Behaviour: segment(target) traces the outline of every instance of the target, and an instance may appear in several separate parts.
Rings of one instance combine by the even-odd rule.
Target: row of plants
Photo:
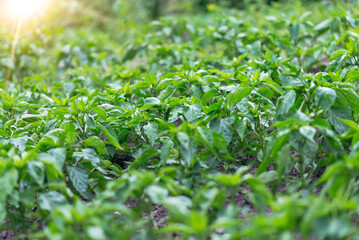
[[[0,223],[0,233],[8,237],[38,239],[333,239],[358,239],[359,99],[358,85],[359,71],[359,16],[357,3],[315,3],[310,11],[297,2],[296,9],[283,14],[283,9],[294,9],[290,3],[269,8],[261,6],[241,12],[226,10],[214,5],[209,6],[210,13],[203,15],[166,17],[139,28],[135,38],[120,43],[95,29],[75,27],[66,30],[52,25],[24,33],[18,45],[15,61],[11,61],[8,31],[0,34],[0,59],[3,90],[0,94]],[[11,79],[4,80],[10,70]]]

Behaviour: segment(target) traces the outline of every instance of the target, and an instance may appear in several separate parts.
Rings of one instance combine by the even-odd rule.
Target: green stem
[[[305,173],[304,160],[301,152],[300,154],[300,174],[302,185],[302,187],[305,187],[306,185],[306,180],[304,175]]]

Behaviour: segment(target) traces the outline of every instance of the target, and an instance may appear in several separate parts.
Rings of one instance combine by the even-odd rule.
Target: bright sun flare
[[[6,3],[6,8],[11,15],[18,17],[26,18],[35,15],[42,13],[42,12],[48,4],[50,0],[7,0]]]

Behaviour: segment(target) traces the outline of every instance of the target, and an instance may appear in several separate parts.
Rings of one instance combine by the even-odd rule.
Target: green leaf
[[[18,171],[14,168],[12,168],[0,174],[0,203],[5,203],[5,201],[8,195],[12,193],[14,189],[17,184],[18,176]]]
[[[94,107],[93,109],[98,115],[99,116],[104,120],[107,120],[107,114],[105,110],[101,107],[97,106],[98,107]]]
[[[202,97],[200,102],[202,106],[207,106],[209,102],[213,100],[214,96],[216,96],[218,93],[219,92],[213,89],[211,89],[205,93]]]
[[[355,69],[351,69],[347,74],[345,78],[347,80],[344,82],[355,82],[358,78],[359,80],[359,70]],[[343,89],[344,91],[348,89]],[[340,90],[342,89],[337,89]],[[352,89],[351,91],[353,91]]]
[[[164,202],[163,204],[175,218],[182,219],[186,219],[190,213],[190,212],[189,208],[192,207],[192,200],[189,198],[185,196],[177,196],[173,197],[168,197]]]
[[[331,19],[327,19],[323,21],[318,24],[314,27],[314,31],[316,32],[320,32],[329,28],[332,22],[332,20]]]
[[[208,218],[206,214],[202,212],[192,211],[187,221],[189,226],[191,226],[192,229],[191,232],[198,233],[202,233],[208,226]]]
[[[87,126],[91,129],[96,129],[96,125],[95,121],[92,116],[88,115],[90,114],[85,114],[85,118]]]
[[[169,153],[171,145],[170,146],[170,142],[169,140],[165,140],[161,148],[160,155],[160,157],[162,165],[165,165],[168,158]]]
[[[66,198],[60,193],[54,191],[50,191],[52,192],[44,193],[39,195],[39,204],[40,208],[44,210],[51,211],[55,208],[59,206],[65,205],[67,202]]]
[[[6,218],[7,211],[3,203],[0,201],[0,222],[4,222],[5,220],[5,216]]]
[[[85,112],[86,111],[85,104],[83,100],[79,100],[78,103],[78,108],[79,108],[81,112]]]
[[[330,60],[333,60],[341,56],[346,54],[347,52],[347,50],[339,50],[341,49],[337,50],[330,56]]]
[[[318,144],[313,140],[307,139],[302,147],[302,153],[304,164],[304,166],[306,166],[317,158],[317,154],[319,147],[318,149]]]
[[[336,94],[335,90],[325,87],[318,87],[316,91],[316,99],[318,103],[322,108],[324,112],[327,112],[333,104],[334,103],[336,98]]]
[[[71,109],[74,115],[75,113],[75,115],[79,114],[79,110],[77,106],[77,104],[74,100],[71,105]]]
[[[83,197],[88,198],[89,198],[87,190],[88,186],[88,175],[86,169],[80,166],[67,166],[66,168],[69,176],[70,182],[71,180],[72,185]]]
[[[230,110],[237,104],[245,97],[249,95],[251,93],[252,89],[251,87],[238,87],[225,96],[227,97],[227,101],[228,107]]]
[[[241,184],[241,175],[237,173],[233,174],[225,174],[221,173],[223,174],[213,175],[212,177],[215,181],[225,186],[230,187],[237,186]]]
[[[231,117],[221,118],[215,118],[211,120],[209,124],[209,128],[213,131],[219,134],[221,134],[225,137],[227,144],[228,145],[231,141],[233,137],[233,131],[232,124],[233,124],[235,119],[234,116],[229,116]]]
[[[259,93],[265,97],[269,99],[272,99],[274,96],[274,91],[270,89],[272,88],[266,87],[260,87],[258,90]]]
[[[82,149],[81,152],[76,152],[72,155],[77,159],[78,162],[81,159],[87,160],[87,161],[91,162],[91,164],[95,167],[99,166],[100,160],[96,153],[94,149],[86,148],[87,149]]]
[[[42,153],[38,154],[38,158],[45,164],[54,166],[57,171],[57,172],[62,174],[62,170],[64,163],[66,159],[66,149],[62,148],[56,148],[50,150],[46,153]]]
[[[328,110],[328,119],[331,125],[333,126],[337,133],[342,134],[348,130],[349,128],[348,126],[344,124],[341,120],[344,119],[353,120],[351,111],[349,109],[337,108],[332,107],[332,108]]]
[[[239,121],[238,121],[236,126],[236,130],[240,137],[243,142],[245,132],[247,127],[248,118],[246,117],[242,118],[244,119],[239,119]]]
[[[278,179],[278,173],[275,171],[271,170],[271,171],[261,173],[258,177],[261,181],[262,182],[267,185],[270,185],[275,183]]]
[[[109,127],[106,127],[100,124],[98,124],[99,126],[99,128],[106,137],[111,144],[120,150],[122,150],[122,148],[119,143],[118,140],[118,138],[116,134],[112,128],[108,126]]]
[[[142,107],[138,108],[140,110],[145,110],[153,107],[157,107],[162,105],[161,102],[161,100],[157,98],[153,97],[149,97],[144,100],[144,103]]]
[[[352,54],[356,53],[356,48],[355,43],[353,39],[348,39],[350,40],[346,43],[346,47],[348,51]]]
[[[355,115],[359,113],[359,96],[357,91],[353,89],[344,89],[340,88],[342,89],[337,89],[337,91],[338,91],[343,94],[343,95],[349,104],[352,109]],[[359,79],[359,77],[356,78]]]
[[[158,91],[160,91],[168,87],[174,80],[175,79],[167,78],[162,80],[157,84],[157,85],[155,89]]]
[[[191,123],[200,118],[201,116],[201,108],[200,103],[197,102],[192,105],[186,105],[184,108],[184,114],[189,123]]]
[[[211,104],[209,107],[208,105],[218,93],[219,92],[213,89],[211,89],[205,93],[202,97],[200,103],[200,104],[202,108],[205,113],[210,113],[208,112],[213,111],[213,105],[215,104]],[[217,104],[218,106],[218,103]]]
[[[50,120],[46,123],[46,124],[44,128],[44,134],[45,134],[50,131],[56,128],[57,125],[59,121],[58,119],[52,119]]]
[[[169,86],[165,89],[161,91],[158,97],[158,99],[160,99],[162,101],[171,97],[177,90],[177,88],[171,85]]]
[[[304,137],[314,141],[314,137],[316,133],[316,129],[310,126],[302,126],[299,130],[299,131],[302,135]]]
[[[165,188],[159,186],[153,185],[149,185],[151,186],[146,187],[144,191],[150,198],[153,203],[158,204],[162,204],[164,200],[165,201],[169,194],[169,191]]]
[[[211,156],[207,158],[204,162],[206,165],[207,166],[210,168],[215,169],[219,164],[222,160],[217,157]]]
[[[21,120],[32,123],[37,121],[42,120],[47,116],[45,115],[39,115],[29,114],[25,114],[21,116]]]
[[[188,134],[184,132],[180,132],[178,133],[177,134],[177,138],[180,143],[180,152],[182,156],[185,161],[186,164],[189,168],[192,164],[192,163],[196,149],[194,142],[192,138],[190,138]]]
[[[219,101],[213,104],[212,103],[209,107],[205,107],[204,106],[203,111],[208,114],[209,113],[218,109],[221,107],[222,107],[222,106],[224,102],[224,100],[219,100]]]
[[[293,90],[291,90],[283,95],[281,104],[279,106],[277,110],[276,116],[280,115],[287,114],[289,111],[293,106],[295,102],[296,98],[296,92]]]
[[[98,226],[88,226],[86,230],[88,236],[90,236],[90,239],[97,240],[103,240],[107,239],[106,234],[102,227]]]
[[[28,140],[28,136],[23,136],[25,137],[14,138],[10,139],[10,143],[16,147],[22,152],[26,149],[26,144]]]
[[[14,69],[15,65],[13,60],[9,57],[10,58],[1,58],[0,60],[0,64],[10,69]]]
[[[37,184],[41,186],[43,184],[45,175],[45,167],[43,163],[39,161],[28,161],[27,164],[28,170],[31,177]]]
[[[277,137],[273,139],[268,143],[266,147],[265,158],[258,168],[258,169],[256,173],[258,175],[264,172],[270,164],[275,157],[276,157],[278,153],[282,148],[288,141],[290,136],[288,135],[290,134],[284,134],[279,137]]]
[[[181,106],[175,106],[170,112],[169,114],[168,123],[172,123],[178,120],[179,119],[179,115],[183,110]]]
[[[277,156],[275,159],[277,168],[278,176],[282,178],[284,176],[282,175],[287,175],[289,172],[289,168],[292,159],[290,151],[290,144],[285,144],[278,152]]]
[[[158,124],[153,122],[149,122],[148,124],[143,127],[144,131],[145,135],[146,134],[150,141],[152,145],[153,145],[155,141],[158,137],[159,133],[158,135]]]
[[[205,127],[197,127],[197,131],[198,135],[200,141],[205,147],[213,152],[213,143],[214,145],[213,136],[213,132],[209,129]]]
[[[357,131],[359,131],[359,125],[355,122],[351,120],[344,119],[340,119],[341,121],[351,128]]]
[[[294,24],[291,24],[290,29],[291,40],[294,41],[296,41],[298,38],[299,33],[300,25],[296,23],[292,23]]]
[[[282,84],[282,87],[291,88],[299,87],[304,85],[303,81],[301,79],[292,77],[287,75],[285,75],[279,72],[278,76]]]
[[[147,162],[151,159],[159,154],[159,152],[155,149],[146,149],[141,153],[140,157],[136,158],[136,160],[131,164],[129,168],[132,169],[136,168],[142,164]]]
[[[213,132],[213,137],[214,145],[213,145],[217,152],[218,157],[227,159],[232,160],[234,160],[228,151],[227,146],[227,142],[225,138],[222,134],[219,134],[215,132]]]
[[[108,154],[105,143],[98,137],[96,136],[92,136],[88,138],[84,141],[84,146],[87,147],[95,147],[98,152],[98,153],[106,155]]]

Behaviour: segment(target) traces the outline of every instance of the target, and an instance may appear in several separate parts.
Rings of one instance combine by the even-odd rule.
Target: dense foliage
[[[359,3],[339,1],[310,3],[305,7],[299,2],[263,4],[254,4],[240,11],[209,4],[207,13],[186,12],[185,0],[181,12],[149,22],[150,14],[130,1],[119,1],[101,7],[101,1],[63,1],[40,23],[29,21],[23,28],[13,60],[10,55],[14,36],[8,25],[3,27],[0,36],[0,191],[0,237],[38,239],[359,239],[359,22]]]

